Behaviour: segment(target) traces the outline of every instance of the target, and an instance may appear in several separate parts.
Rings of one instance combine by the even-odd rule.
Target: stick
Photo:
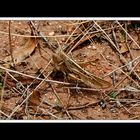
[[[9,21],[9,40],[10,52],[12,62],[13,66],[15,66],[14,62],[13,51],[11,41],[11,21]]]
[[[71,85],[71,83],[63,82],[52,80],[48,80],[41,78],[33,76],[26,74],[13,70],[6,68],[2,66],[0,66],[0,70],[1,69],[14,73],[27,77],[38,80],[43,81],[50,83],[55,83],[65,85]]]

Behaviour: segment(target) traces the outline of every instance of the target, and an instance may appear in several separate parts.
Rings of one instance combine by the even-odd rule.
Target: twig
[[[25,35],[13,33],[11,33],[11,36],[14,36],[26,38],[43,38],[39,35],[33,35],[35,36],[29,35]],[[72,34],[74,35],[56,35],[52,36],[48,35],[44,35],[44,37],[51,38],[59,38],[68,37],[72,36],[70,37],[75,36],[77,36],[77,34]],[[103,31],[99,30],[97,31],[93,31],[89,32],[89,34],[98,33]],[[1,34],[9,35],[10,34],[4,31],[0,31],[0,35]],[[110,28],[104,29],[105,31],[113,29],[112,28],[111,26]],[[118,27],[113,27],[113,28],[117,28],[121,26],[116,26]],[[79,34],[78,33],[78,35],[79,35]]]
[[[4,112],[0,110],[0,113],[7,117],[8,119],[8,115],[4,113]]]
[[[126,59],[122,54],[120,51],[111,39],[107,34],[100,26],[101,25],[97,24],[94,20],[95,25],[101,30],[103,30],[101,31],[105,34],[105,38],[112,44],[113,48],[114,50],[115,48],[115,52],[116,50],[120,59],[123,64],[127,64],[128,63]],[[127,65],[127,68],[130,72],[131,68],[131,65]],[[115,38],[114,37],[114,39],[115,39]],[[137,76],[137,75],[136,74],[136,76]]]
[[[25,76],[35,79],[37,79],[42,81],[51,82],[55,82],[52,80],[45,80],[41,78],[28,75],[22,73],[12,70],[5,68],[0,66],[0,68],[4,68],[5,70],[9,70],[11,72],[17,73],[22,75]],[[23,100],[22,103],[21,103],[14,108],[12,112],[8,117],[10,119],[15,112],[23,105],[32,94],[32,92],[26,97],[27,98]],[[25,94],[29,88],[32,84],[32,82],[29,86],[27,86],[26,90],[22,93]],[[63,82],[58,82],[61,83],[65,83]],[[71,83],[67,83],[68,85]],[[57,81],[56,80],[56,82],[57,82]]]
[[[140,87],[138,83],[136,83],[136,81],[130,77],[127,73],[122,70],[121,68],[125,67],[127,64],[122,66],[121,67],[117,67],[114,65],[108,62],[106,58],[105,59],[104,55],[101,54],[104,59],[109,65],[114,66],[112,67],[116,69],[110,72],[110,73],[105,75],[104,77],[108,76],[114,72],[118,70],[119,70],[124,74],[132,81],[138,86],[136,87]],[[130,65],[132,61],[128,63],[129,64],[130,63]],[[139,58],[140,58],[140,57],[139,56]]]
[[[72,118],[69,113],[67,109],[65,108],[64,104],[61,99],[58,95],[56,91],[53,87],[54,86],[50,85],[54,94],[61,104],[63,109],[64,109],[64,113],[65,111],[66,113],[71,120]],[[61,107],[60,105],[59,107]]]
[[[122,26],[117,20],[116,22],[123,30],[129,37],[135,44],[140,50],[140,46],[138,44],[131,36]]]
[[[78,25],[71,34],[65,42],[64,44],[67,44],[68,42],[75,32],[79,27],[79,25]],[[72,42],[80,36],[78,34],[77,38],[76,38],[67,45],[66,47],[64,46],[63,50],[66,51],[67,50],[67,46],[68,48]]]
[[[46,43],[48,43],[48,39],[44,36],[42,32],[38,31],[38,30],[32,21],[29,21],[29,26],[30,24],[32,28],[33,27],[34,30],[37,31],[38,34],[43,38]]]
[[[23,105],[32,94],[34,92],[32,92],[26,97],[27,98],[23,100],[23,102],[18,105],[14,108],[12,112],[8,117],[10,120],[12,116],[22,105]],[[29,90],[30,84],[26,89],[23,94],[25,94],[26,91],[27,93],[28,88]]]
[[[134,103],[139,102],[140,104],[140,100],[130,99],[117,99],[111,98],[112,100],[116,102],[117,101],[124,103]]]
[[[65,43],[66,44],[67,44],[66,46],[63,47],[63,51],[67,53],[71,53],[71,51],[72,51],[77,47],[78,47],[80,43],[81,45],[82,38],[84,37],[80,38],[80,39],[77,44],[77,42],[76,41],[75,45],[71,46],[70,45],[75,41],[79,38],[78,37],[82,36],[82,33],[84,36],[85,33],[81,30],[79,26],[76,27],[76,28],[72,33],[70,37],[69,37]],[[68,42],[68,39],[70,39],[70,38],[74,33],[77,29],[80,29],[82,32],[77,35],[78,36],[74,38],[69,44],[66,43]],[[68,51],[67,50],[68,47],[71,47]],[[90,28],[89,26],[88,28]],[[87,30],[88,30],[88,29],[87,28]]]
[[[129,114],[133,114],[123,105],[122,106]]]
[[[55,83],[65,85],[71,85],[71,83],[62,82],[53,80],[48,80],[41,78],[38,77],[40,76],[37,77],[26,74],[19,72],[14,70],[8,69],[2,66],[0,66],[0,70],[1,69],[14,73],[27,77],[37,80],[44,81],[50,83]]]
[[[137,119],[138,118],[139,120],[140,114],[138,115],[137,115],[128,119],[132,120]]]
[[[125,38],[125,42],[126,46],[128,49],[130,53],[130,55],[133,61],[134,57],[130,48],[127,42],[127,38],[128,34],[126,34]],[[140,77],[139,76],[134,70],[134,68],[131,68],[131,74],[137,77],[137,78],[140,82]],[[126,30],[125,34],[127,31],[127,25],[125,21],[125,29],[123,30]],[[133,67],[133,64],[132,65]],[[135,67],[136,67],[136,66],[135,65]]]
[[[52,113],[48,111],[47,112],[48,114],[53,117],[60,120],[61,119],[63,119],[58,117]]]
[[[1,98],[0,111],[3,105],[3,99],[5,86],[6,84],[7,74],[6,72],[4,79],[3,85],[1,93]]]
[[[25,89],[24,85],[20,82],[12,75],[7,71],[6,72],[12,79],[13,77],[13,80],[20,84],[21,87]]]
[[[81,41],[77,44],[78,47],[81,44],[87,40],[89,40],[91,44],[93,44],[93,40],[92,39],[94,36],[96,36],[97,33],[89,34],[88,30],[90,30],[92,27],[91,28],[89,27],[89,29],[88,28],[83,27],[84,28],[84,31],[81,30],[81,29],[80,29],[82,33],[84,35],[85,33],[84,32],[88,32],[87,34],[87,36],[85,36],[85,38],[81,39]],[[75,48],[76,48],[76,45]],[[83,26],[83,25],[82,25]]]
[[[59,101],[64,108],[64,104],[61,99],[58,95],[56,91],[53,87],[54,86],[50,85],[53,92],[53,93],[57,99],[58,101],[59,99]]]
[[[53,107],[51,108],[56,107],[56,105],[51,103],[46,100],[45,101],[44,99],[43,104],[48,104],[46,105]]]
[[[41,106],[44,101],[42,100],[38,106],[37,107],[36,111],[34,115],[35,118],[36,114],[38,114],[38,112]]]
[[[10,52],[12,62],[13,66],[15,66],[14,62],[13,51],[11,41],[11,21],[9,21],[9,40]]]
[[[30,35],[25,35],[13,33],[11,33],[11,36],[14,36],[26,38],[42,38],[42,36],[38,35],[32,35],[34,36]],[[71,35],[56,35],[52,36],[48,35],[44,35],[44,37],[51,38],[59,38],[68,37]],[[0,31],[0,35],[1,34],[9,35],[9,33],[2,31]],[[78,36],[75,34],[73,34],[73,36]]]
[[[37,86],[35,89],[36,91],[43,83],[43,81],[44,83],[46,78],[47,80],[48,76],[52,73],[50,71],[50,74],[49,72],[47,76],[45,76],[45,79],[41,81]]]
[[[63,87],[64,89],[68,89],[66,88],[71,89],[76,89],[81,90],[94,91],[99,92],[103,90],[106,92],[114,90],[112,91],[120,91],[118,92],[123,91],[127,91],[139,93],[140,91],[140,90],[137,89],[133,87],[129,86],[123,87],[125,88],[115,89],[119,86],[115,86],[114,88],[110,89],[99,89],[87,88],[79,87],[75,86],[77,87]]]
[[[121,89],[122,90],[128,91],[131,92],[140,93],[140,90],[128,85],[127,86]]]
[[[128,65],[130,65],[137,60],[140,59],[140,56],[137,57],[131,61],[124,65],[116,68],[112,71],[105,75],[106,76],[107,76],[118,70],[120,70]],[[107,62],[110,64],[108,61]],[[111,63],[111,65],[112,65],[112,64]]]
[[[89,22],[89,20],[84,21],[86,20],[78,22],[80,21],[78,19],[78,21],[69,23],[62,23],[65,25],[71,26],[76,25],[80,25],[78,24],[82,25],[81,24]]]
[[[43,34],[43,33],[38,30],[32,21],[29,21],[29,25],[30,23],[31,25],[36,32],[37,30],[37,32],[43,39],[49,46],[49,47],[53,52],[55,48],[56,50],[56,47],[52,45],[49,44],[48,40]]]
[[[60,118],[53,114],[57,114],[58,112],[59,111],[52,113],[48,111],[45,111],[41,109],[43,112],[47,112],[45,113],[39,113],[27,112],[31,115],[38,116],[51,116],[57,119],[63,119],[61,118]]]
[[[84,108],[86,108],[92,106],[98,105],[100,101],[96,101],[98,102],[92,102],[85,105],[82,105],[74,107],[69,107],[68,110],[78,110]]]
[[[116,80],[116,73],[115,72],[111,74],[113,75],[112,76],[113,86],[115,86]]]
[[[71,89],[84,90],[91,91],[95,91],[99,92],[103,90],[106,91],[110,91],[110,89],[105,89],[99,88],[101,89],[91,88],[87,88],[75,86],[76,87],[62,87],[65,89]]]
[[[116,103],[120,105],[120,107],[123,107],[129,114],[133,114],[122,104],[120,103],[122,102],[121,99],[114,99],[113,97],[112,101],[113,99]],[[125,102],[126,102],[126,101],[125,100]]]
[[[94,21],[94,23],[101,31],[102,29],[103,34],[104,32],[105,37],[111,44],[118,53],[118,54],[122,56],[122,55],[119,50],[109,36],[100,26],[97,22]],[[98,30],[98,29],[97,28],[97,30]]]
[[[86,32],[87,33],[84,33],[83,37],[78,41],[76,43],[70,50],[67,54],[70,54],[72,51],[73,50],[78,46],[80,42],[88,33],[94,26],[93,24]]]
[[[78,110],[84,108],[89,108],[87,107],[98,105],[98,103],[101,101],[97,101],[97,102],[86,103],[88,104],[78,106],[68,107],[67,110]],[[59,106],[55,106],[49,103],[49,104],[48,103],[47,101],[47,103],[45,102],[47,104],[51,106],[54,108],[58,108],[57,107],[62,109],[63,108]]]
[[[125,32],[125,42],[126,46],[128,49],[130,53],[130,54],[132,61],[134,58],[132,52],[129,46],[127,40],[128,40],[128,36]],[[125,21],[125,29],[127,33],[127,23]]]
[[[119,45],[118,45],[115,32],[113,26],[112,27],[112,35],[116,46],[119,50]]]
[[[134,70],[134,69],[139,63],[138,61],[136,64],[131,70],[128,74],[129,75],[125,75],[125,77],[118,83],[117,84],[114,88],[118,87],[127,77],[130,78],[127,76],[131,75],[131,74]]]

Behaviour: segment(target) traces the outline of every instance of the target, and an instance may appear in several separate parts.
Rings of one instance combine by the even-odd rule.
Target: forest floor
[[[108,21],[66,20],[22,21],[1,21],[0,22],[0,119],[3,120],[82,120],[132,120],[140,118],[140,59],[140,38],[140,25],[139,21]]]

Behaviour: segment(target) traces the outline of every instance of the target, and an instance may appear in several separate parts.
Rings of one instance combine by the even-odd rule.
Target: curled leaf
[[[125,43],[121,43],[119,44],[120,48],[120,52],[122,53],[124,53],[128,52],[128,49]]]
[[[33,38],[29,38],[23,47],[18,48],[14,50],[13,51],[14,64],[16,64],[20,63],[26,59],[34,50],[36,46],[37,42],[37,39]],[[5,58],[4,61],[5,63],[10,62],[11,62],[11,56],[9,56]]]

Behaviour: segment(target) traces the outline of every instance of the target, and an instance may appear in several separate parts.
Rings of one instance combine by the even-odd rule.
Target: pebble
[[[139,74],[140,70],[140,69],[136,69],[136,73],[137,71]]]
[[[88,48],[89,49],[91,49],[96,50],[96,46],[92,45],[94,46],[89,45]]]
[[[54,98],[51,96],[49,96],[49,100],[52,100]]]
[[[109,110],[113,113],[116,113],[116,110],[113,108],[112,108]]]
[[[62,28],[61,24],[60,26],[59,24],[58,28]]]
[[[54,35],[54,31],[50,32],[49,33],[49,34],[47,35],[52,36]]]
[[[53,24],[51,22],[47,22],[49,23],[47,24],[51,26]]]
[[[107,59],[111,58],[109,57],[111,56],[106,56]]]
[[[20,25],[23,23],[19,22],[17,23]]]

